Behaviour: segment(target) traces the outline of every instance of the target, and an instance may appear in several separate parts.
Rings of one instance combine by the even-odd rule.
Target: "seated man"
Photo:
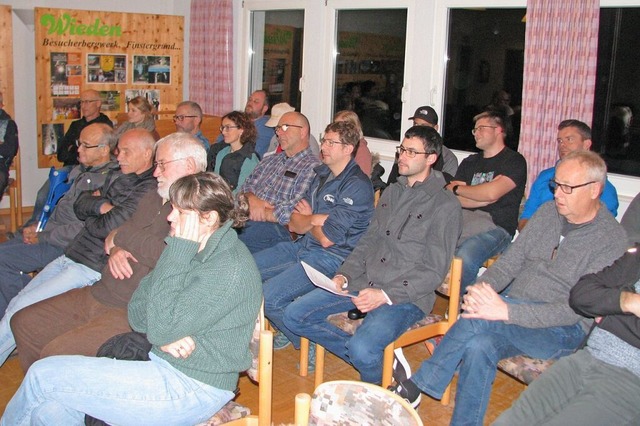
[[[86,191],[94,191],[102,186],[110,173],[117,172],[118,164],[114,161],[110,161],[110,152],[117,142],[110,128],[102,124],[94,124],[85,128],[82,140],[96,140],[90,144],[103,146],[92,149],[81,149],[80,165],[74,167],[68,178],[73,182],[69,190],[59,201],[43,231],[36,233],[36,223],[23,228],[22,238],[15,238],[0,245],[0,316],[4,314],[9,303],[31,280],[29,273],[39,270],[63,254],[69,243],[77,236],[84,224],[83,220],[79,219],[74,211],[74,205],[79,196]],[[2,350],[0,350],[0,360],[7,358],[2,356]]]
[[[432,310],[435,300],[435,291],[442,283],[449,269],[462,224],[460,204],[451,193],[443,189],[445,182],[442,173],[431,169],[441,152],[442,140],[437,131],[429,127],[414,126],[409,129],[398,149],[400,178],[385,190],[374,213],[371,225],[333,278],[337,291],[358,293],[356,298],[333,294],[323,289],[316,289],[294,301],[285,309],[284,324],[291,332],[321,345],[359,370],[363,382],[380,383],[382,379],[382,361],[384,348]],[[326,318],[332,314],[355,309],[367,314],[362,324],[352,336],[329,323]]]
[[[611,266],[597,273],[583,276],[571,291],[569,303],[577,313],[590,318],[602,317],[593,328],[584,348],[556,362],[524,391],[509,410],[505,411],[493,425],[547,424],[566,425],[626,425],[639,424],[640,418],[640,293],[640,246],[635,245]]]
[[[100,278],[100,272],[107,262],[107,257],[104,251],[104,240],[110,232],[129,218],[144,195],[155,187],[152,164],[154,137],[150,132],[142,129],[135,129],[123,133],[118,144],[119,149],[118,160],[122,173],[111,174],[99,190],[83,192],[75,202],[74,209],[78,218],[84,221],[84,226],[66,248],[64,254],[51,262],[11,301],[0,323],[1,361],[2,363],[14,348],[14,341],[9,328],[11,317],[19,310],[25,307],[75,288],[91,285]],[[106,143],[105,138],[115,140],[111,128],[101,123],[87,127],[82,133],[79,152],[81,157],[93,146],[98,147]],[[92,138],[95,129],[103,131],[103,139]]]
[[[289,221],[292,212],[306,191],[315,175],[314,169],[320,162],[319,158],[310,151],[309,144],[310,127],[306,116],[296,112],[288,112],[281,117],[276,130],[283,152],[269,156],[261,161],[245,181],[239,192],[246,194],[250,205],[250,220],[239,233],[239,237],[253,254],[282,242],[292,240],[289,231],[285,226]]]
[[[569,292],[582,275],[598,271],[607,266],[624,253],[627,246],[624,230],[599,201],[606,177],[606,164],[596,153],[579,151],[567,155],[557,166],[552,186],[555,191],[555,201],[543,205],[508,250],[485,272],[477,283],[469,287],[463,298],[461,319],[448,331],[431,356],[410,379],[397,385],[394,391],[416,405],[421,391],[435,398],[440,398],[459,367],[455,406],[451,424],[482,424],[499,360],[521,354],[536,358],[550,359],[568,354],[582,342],[591,322],[572,311],[568,304]],[[508,286],[508,294],[498,295]]]
[[[353,249],[368,226],[373,212],[373,192],[371,182],[353,159],[360,136],[353,123],[337,122],[327,126],[321,148],[322,165],[315,168],[316,175],[302,200],[298,202],[289,222],[289,230],[303,236],[294,242],[290,241],[283,242],[255,254],[255,259],[262,276],[265,302],[265,315],[273,325],[285,335],[287,339],[275,339],[276,349],[284,348],[291,340],[298,349],[300,339],[283,325],[284,309],[295,299],[315,289],[301,265],[301,260],[328,276],[333,276],[340,265]]]
[[[202,122],[203,114],[201,107],[196,102],[190,101],[183,101],[177,105],[175,114],[173,118],[177,132],[183,132],[188,133],[199,139],[207,152],[210,148],[210,142],[203,134],[200,127]]]
[[[0,199],[1,201],[9,181],[9,170],[13,160],[19,149],[18,130],[16,123],[6,111],[4,111],[3,95],[0,91]]]
[[[558,152],[560,159],[564,158],[569,152],[580,150],[589,150],[592,144],[591,137],[591,130],[588,125],[578,120],[570,119],[561,122],[558,127],[557,141],[558,147]],[[540,172],[538,176],[532,185],[518,224],[518,229],[522,230],[528,221],[542,204],[553,199],[553,194],[549,189],[549,182],[553,179],[555,172],[555,167],[551,167]],[[613,216],[617,217],[617,209],[619,204],[616,190],[614,186],[607,180],[601,196],[601,200],[607,207]]]
[[[524,193],[527,174],[526,169],[526,162],[523,156],[507,147],[505,143],[510,128],[509,119],[497,111],[486,111],[474,117],[475,126],[472,130],[477,146],[482,152],[465,158],[460,165],[454,179],[447,187],[457,196],[463,208],[463,230],[455,255],[463,260],[463,268],[461,294],[464,294],[466,287],[474,282],[481,266],[489,258],[502,252],[510,243],[516,231],[519,206]]]
[[[150,191],[142,199],[132,217],[121,226],[110,233],[105,242],[105,250],[109,255],[108,265],[103,268],[100,280],[92,286],[75,289],[32,305],[16,313],[11,322],[22,368],[26,371],[33,362],[48,355],[76,354],[94,356],[101,345],[108,339],[117,334],[130,331],[127,316],[127,305],[142,278],[152,270],[165,247],[164,240],[170,229],[167,217],[171,210],[171,204],[167,203],[170,185],[180,177],[206,170],[206,152],[198,140],[186,133],[174,133],[158,141],[155,146],[156,167],[154,173],[157,180],[157,191]]]

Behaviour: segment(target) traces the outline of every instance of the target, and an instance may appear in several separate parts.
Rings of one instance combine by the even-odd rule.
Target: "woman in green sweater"
[[[248,250],[237,238],[232,226],[240,226],[248,219],[248,206],[245,199],[234,201],[230,188],[219,176],[209,173],[201,173],[180,178],[170,188],[170,200],[174,208],[168,218],[171,223],[170,235],[166,240],[167,245],[154,270],[143,279],[129,304],[129,322],[134,330],[145,333],[152,344],[149,361],[127,361],[79,356],[59,356],[42,359],[31,366],[19,390],[6,408],[1,424],[13,425],[32,424],[84,424],[85,413],[111,424],[154,425],[195,424],[208,418],[230,400],[237,385],[239,372],[246,370],[251,364],[249,343],[262,298],[260,275]]]

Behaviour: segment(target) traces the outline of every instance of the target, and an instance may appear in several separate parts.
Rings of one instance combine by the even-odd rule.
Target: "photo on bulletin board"
[[[171,84],[171,56],[141,56],[133,55],[133,83],[140,84]]]
[[[128,112],[128,103],[134,98],[138,96],[144,97],[151,103],[155,110],[155,111],[159,111],[160,101],[160,90],[137,90],[133,89],[131,90],[125,90],[125,112]]]
[[[102,101],[101,106],[101,112],[116,111],[120,111],[121,103],[121,95],[119,91],[100,91],[100,97]]]
[[[63,120],[73,120],[81,118],[80,107],[80,98],[53,98],[53,113],[52,120],[56,121]]]
[[[64,136],[64,124],[60,123],[48,123],[42,125],[42,151],[44,155],[52,155],[56,154],[59,142]]]
[[[87,83],[115,83],[126,84],[126,77],[127,55],[94,54],[87,54]]]

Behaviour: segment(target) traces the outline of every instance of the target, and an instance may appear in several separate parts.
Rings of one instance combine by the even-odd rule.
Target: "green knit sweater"
[[[198,252],[199,245],[195,242],[175,237],[166,237],[167,246],[160,257],[154,270],[145,277],[133,295],[128,307],[129,322],[133,329],[147,334],[148,339],[153,345],[152,352],[188,376],[220,389],[235,390],[239,374],[251,366],[249,343],[262,299],[262,288],[260,274],[251,255],[228,222],[213,234],[202,251]],[[174,342],[189,335],[194,339],[196,348],[187,359],[176,358],[160,350],[161,346]]]

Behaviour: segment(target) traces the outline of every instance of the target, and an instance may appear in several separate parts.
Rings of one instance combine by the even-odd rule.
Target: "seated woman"
[[[366,140],[363,135],[362,126],[358,116],[355,112],[347,110],[343,110],[336,113],[334,117],[334,122],[349,122],[353,124],[360,133],[360,140],[356,148],[354,160],[360,167],[363,172],[369,177],[371,177],[372,167],[372,156]]]
[[[142,128],[152,133],[156,141],[161,138],[156,130],[155,121],[153,117],[153,107],[149,101],[143,96],[136,96],[128,102],[128,113],[127,111],[128,120],[117,127],[115,131],[118,140],[122,134],[128,130],[136,128]]]
[[[240,373],[251,366],[249,344],[262,299],[261,279],[252,256],[237,236],[233,226],[241,226],[248,218],[248,205],[244,196],[234,202],[229,186],[218,175],[203,172],[178,179],[170,188],[170,199],[173,209],[168,217],[172,229],[166,240],[167,245],[154,270],[143,279],[129,304],[129,321],[132,329],[146,334],[152,346],[148,361],[128,361],[80,356],[56,356],[43,359],[32,365],[19,389],[7,406],[1,424],[14,425],[42,423],[55,424],[84,424],[85,414],[112,424],[196,424],[210,417],[233,397]]]
[[[249,116],[243,112],[234,111],[223,116],[220,129],[224,139],[224,144],[220,143],[214,144],[208,152],[208,171],[212,171],[223,177],[230,185],[234,194],[260,161],[255,153],[255,142],[257,138],[257,131],[253,122]]]

